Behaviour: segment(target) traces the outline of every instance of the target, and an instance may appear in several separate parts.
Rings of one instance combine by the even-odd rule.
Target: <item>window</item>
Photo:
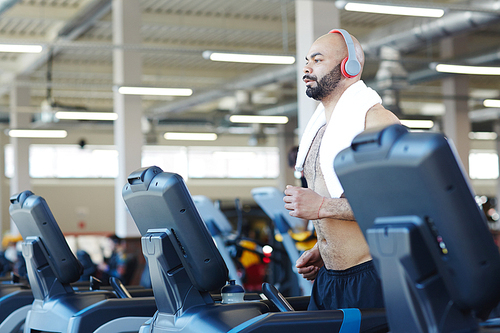
[[[271,147],[189,147],[188,154],[189,167],[188,171],[189,177],[196,178],[277,178],[279,174],[279,152],[277,148]]]
[[[187,168],[188,170],[187,147],[169,146],[144,146],[143,149],[141,165],[144,167],[156,165],[165,171],[176,173],[182,176],[186,180],[188,179]]]
[[[118,173],[118,157],[117,152],[113,146],[87,146],[83,149],[76,145],[31,145],[29,152],[29,170],[31,178],[115,178]],[[14,171],[14,153],[11,145],[6,145],[5,150],[5,175],[11,179]]]
[[[469,174],[471,179],[497,179],[499,176],[499,164],[498,155],[496,151],[492,150],[471,150],[469,157]]]
[[[142,156],[142,166],[157,165],[165,171],[179,173],[184,179],[193,178],[276,178],[279,174],[279,149],[274,147],[210,147],[158,146],[144,146]],[[118,153],[113,146],[86,145],[83,149],[77,145],[30,145],[30,177],[35,178],[116,178],[118,174]],[[12,145],[5,145],[5,175],[11,179],[14,171]]]

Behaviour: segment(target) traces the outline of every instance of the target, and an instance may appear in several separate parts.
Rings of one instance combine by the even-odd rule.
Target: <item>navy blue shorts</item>
[[[324,266],[320,269],[314,282],[309,305],[308,310],[332,310],[346,308],[384,308],[383,296],[381,282],[377,274],[372,261],[368,261],[345,270],[328,270]]]

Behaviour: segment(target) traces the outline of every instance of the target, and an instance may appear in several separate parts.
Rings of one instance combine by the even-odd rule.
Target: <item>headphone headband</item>
[[[345,41],[347,48],[348,52],[348,56],[343,62],[342,71],[345,76],[350,78],[354,77],[360,73],[361,69],[361,65],[357,59],[353,40],[349,33],[343,29],[333,29],[328,33],[338,33],[342,35]]]

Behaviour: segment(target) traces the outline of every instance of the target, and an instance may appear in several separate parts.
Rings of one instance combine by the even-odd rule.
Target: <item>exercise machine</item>
[[[21,332],[23,326],[28,312],[31,308],[34,298],[30,287],[26,280],[20,283],[14,274],[12,279],[3,281],[0,284],[0,332],[11,333],[16,333]]]
[[[476,203],[473,193],[450,141],[440,133],[422,132],[414,133],[399,125],[393,125],[386,128],[366,131],[356,137],[351,146],[338,154],[334,162],[336,172],[344,189],[357,221],[369,244],[371,253],[382,282],[387,315],[391,332],[419,333],[428,332],[475,332],[486,328],[481,322],[486,319],[490,311],[500,300],[500,255],[487,226],[487,222],[483,213]]]
[[[201,195],[197,195],[192,197],[195,205],[208,228],[229,271],[229,278],[239,285],[242,285],[242,283],[230,252],[226,244],[226,239],[235,237],[232,235],[233,229],[230,223],[222,212],[214,206],[213,202],[208,197]]]
[[[82,272],[82,266],[71,251],[45,200],[29,191],[25,191],[11,197],[10,215],[23,237],[22,251],[27,264],[28,276],[34,299],[31,308],[27,313],[24,330],[25,333],[46,332],[56,333],[85,332],[101,333],[106,332],[137,332],[144,321],[156,312],[156,305],[153,297],[123,298],[117,298],[117,294],[109,290],[87,291],[75,291],[71,284],[79,279]]]
[[[299,274],[295,265],[300,254],[295,241],[290,234],[296,230],[303,230],[307,222],[301,219],[289,215],[289,211],[284,207],[283,192],[274,187],[260,187],[252,189],[251,193],[255,201],[272,220],[276,231],[282,237],[282,243],[284,247],[290,263],[289,266],[293,273],[289,281],[293,286],[292,292],[296,295],[311,295],[312,283],[304,278]]]
[[[196,207],[184,181],[179,174],[164,172],[158,167],[141,168],[132,173],[123,189],[123,197],[129,211],[142,235],[142,248],[150,270],[153,290],[157,304],[158,310],[152,318],[142,326],[140,332],[160,333],[171,332],[183,333],[194,332],[261,332],[317,331],[340,332],[342,326],[356,325],[359,332],[387,332],[387,326],[384,310],[364,310],[352,309],[325,311],[291,311],[281,312],[275,304],[280,304],[280,298],[271,296],[271,301],[255,301],[227,304],[216,303],[211,296],[209,291],[220,290],[228,280],[228,269]]]

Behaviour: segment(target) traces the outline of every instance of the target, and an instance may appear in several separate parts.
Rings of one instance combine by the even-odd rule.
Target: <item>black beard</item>
[[[306,87],[306,95],[309,97],[319,101],[328,96],[336,89],[341,78],[340,63],[326,75],[318,81],[316,79],[317,85],[316,87]],[[314,76],[310,76],[306,74],[304,77],[307,77],[314,80]]]

